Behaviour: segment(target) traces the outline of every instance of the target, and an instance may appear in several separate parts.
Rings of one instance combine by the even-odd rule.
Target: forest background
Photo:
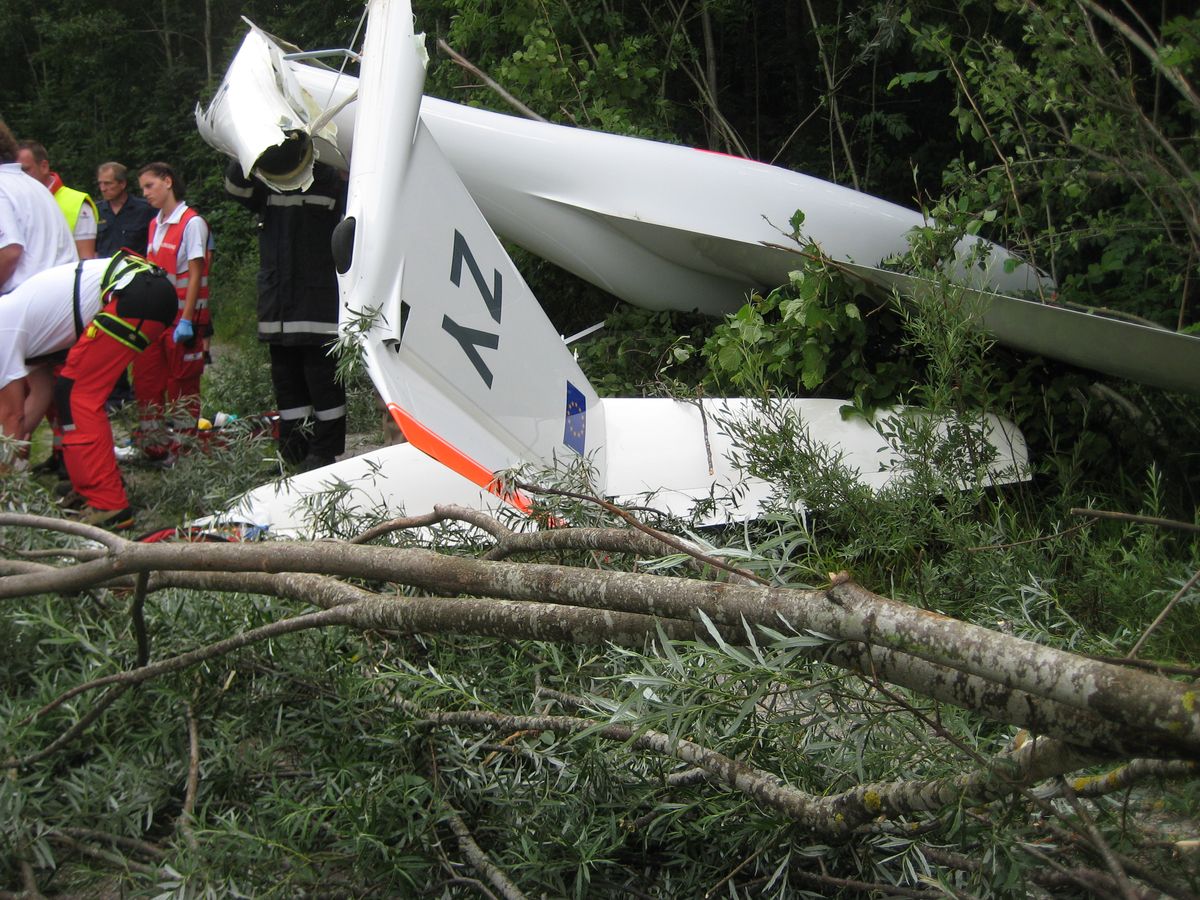
[[[645,654],[588,640],[547,643],[513,631],[501,643],[460,625],[437,637],[400,637],[396,628],[329,628],[264,643],[141,687],[137,704],[116,705],[67,755],[33,752],[89,713],[82,703],[56,722],[29,715],[68,685],[127,668],[131,625],[102,592],[65,610],[55,594],[5,609],[5,753],[28,759],[1,788],[6,879],[15,891],[379,895],[508,893],[591,896],[989,895],[1195,893],[1196,787],[1176,754],[1152,754],[1154,783],[1081,800],[1060,784],[1019,790],[989,807],[987,791],[927,806],[897,801],[896,826],[869,822],[849,836],[693,769],[675,771],[643,744],[646,728],[693,739],[821,797],[876,783],[926,784],[988,769],[1011,750],[1013,719],[985,710],[980,718],[805,656],[828,635],[759,633],[751,654],[717,627],[688,640],[659,630]],[[999,240],[1056,277],[1060,301],[1195,332],[1200,278],[1199,15],[1190,3],[846,3],[703,0],[649,4],[603,0],[413,3],[431,53],[428,94],[511,112],[500,95],[435,48],[441,39],[547,120],[749,156],[845,184],[931,214],[906,264],[925,273],[963,233]],[[635,311],[530,256],[515,254],[528,281],[564,334],[606,317],[606,331],[580,348],[581,364],[603,394],[781,393],[848,398],[861,410],[902,399],[945,410],[985,408],[1012,416],[1028,436],[1037,477],[1020,489],[951,491],[938,475],[888,497],[867,497],[786,430],[746,436],[746,466],[799,491],[815,514],[797,517],[790,496],[756,529],[701,538],[713,553],[779,585],[816,585],[838,570],[893,597],[1044,645],[1110,659],[1138,651],[1183,684],[1196,680],[1198,402],[1008,352],[958,327],[965,313],[948,302],[899,312],[862,297],[817,259],[797,260],[804,275],[720,323],[685,315]],[[0,8],[0,113],[19,137],[41,140],[68,185],[91,188],[97,162],[171,161],[218,236],[214,287],[219,337],[236,350],[205,384],[212,403],[245,412],[270,401],[253,322],[254,227],[222,192],[223,160],[196,135],[192,109],[209,98],[244,32],[240,16],[305,49],[351,46],[363,11],[354,3],[121,2],[80,4],[7,0]],[[261,596],[197,594],[179,579],[156,596],[156,649],[168,655],[278,621],[284,607]],[[256,445],[173,472],[155,503],[192,514],[262,476]],[[5,482],[8,509],[44,510],[37,484]],[[622,524],[592,507],[555,511],[575,523]],[[639,722],[612,747],[598,746],[604,723]],[[500,712],[546,713],[555,702],[574,715],[491,721]],[[611,557],[582,554],[581,566],[614,567]],[[474,858],[481,843],[505,877]],[[1111,511],[1109,519],[1078,516],[1079,507]],[[658,567],[677,573],[679,553]]]

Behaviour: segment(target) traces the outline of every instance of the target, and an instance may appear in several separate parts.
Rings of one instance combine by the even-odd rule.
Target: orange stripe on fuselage
[[[419,449],[477,485],[507,502],[528,516],[532,510],[530,500],[519,493],[506,494],[500,491],[495,473],[471,458],[420,423],[395,403],[388,402],[388,409],[407,440]]]

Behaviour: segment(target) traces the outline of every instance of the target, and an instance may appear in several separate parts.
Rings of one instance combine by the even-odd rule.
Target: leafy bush
[[[882,403],[895,401],[908,385],[916,384],[920,371],[919,361],[901,354],[902,322],[890,304],[862,296],[857,280],[849,277],[802,233],[804,213],[798,210],[792,218],[792,238],[797,242],[797,267],[790,275],[789,284],[771,291],[765,298],[755,293],[747,304],[716,328],[702,348],[714,383],[758,397],[776,394],[850,398],[853,406],[865,412]]]

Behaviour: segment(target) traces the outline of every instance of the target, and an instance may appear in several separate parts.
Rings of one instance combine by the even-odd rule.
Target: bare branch
[[[105,706],[130,687],[171,672],[182,670],[196,664],[228,653],[259,641],[307,629],[343,623],[345,618],[344,606],[330,609],[276,622],[238,634],[226,640],[152,664],[94,679],[69,689],[35,712],[29,719],[39,718],[76,696],[109,685],[117,686],[106,699]],[[44,757],[58,747],[53,745],[34,757],[20,762],[24,765]],[[90,724],[98,710],[94,710],[78,724]]]
[[[22,851],[20,859],[20,865],[22,880],[24,887],[23,894],[17,895],[23,900],[30,898],[34,900],[43,896],[38,888],[36,877],[33,866]]]
[[[4,517],[2,524],[18,527],[37,528],[51,530],[97,542],[111,549],[118,547],[126,543],[122,538],[101,528],[65,519],[56,519],[28,514],[7,513]]]
[[[1136,895],[1127,875],[1120,863],[1115,857],[1110,846],[1078,800],[1068,781],[1064,779],[1059,779],[1064,796],[1082,825],[1089,844],[1104,862],[1125,900],[1136,900]]]
[[[594,68],[599,68],[599,61],[592,45],[581,26],[574,10],[569,0],[562,0],[578,36],[590,59]]]
[[[16,574],[42,574],[55,568],[47,564],[30,561],[6,559],[0,561],[0,576],[6,576]]]
[[[460,521],[475,526],[498,540],[508,537],[514,533],[493,517],[480,511],[449,504],[435,506],[433,510],[425,515],[398,517],[378,524],[350,540],[350,544],[364,544],[386,534],[401,530],[406,530],[427,527],[447,521]]]
[[[1160,872],[1136,860],[1110,848],[1110,852],[1124,869],[1152,886],[1174,900],[1200,900],[1197,894],[1185,887],[1167,878]],[[1075,832],[1060,827],[1047,820],[1043,825],[1051,835],[1065,843],[1080,846],[1095,854],[1095,848],[1091,845],[1086,837]]]
[[[1124,21],[1092,0],[1077,0],[1080,6],[1102,20],[1119,33],[1143,54],[1153,66],[1179,93],[1196,111],[1200,113],[1200,95],[1178,68],[1164,61],[1158,47],[1151,46],[1148,42]]]
[[[148,664],[150,653],[149,640],[145,624],[144,607],[149,581],[149,572],[141,572],[136,575],[135,595],[131,605],[131,617],[137,644],[137,654],[136,665],[139,667]]]
[[[1134,523],[1147,524],[1168,528],[1200,533],[1200,525],[1176,520],[1127,513],[1116,511],[1081,508],[1070,508],[1069,515],[1085,516],[1126,521]]]
[[[671,787],[686,787],[706,781],[710,775],[705,769],[698,767],[694,767],[667,775],[664,780],[667,785]]]
[[[839,636],[852,637],[845,632],[854,629],[853,639],[899,650],[962,672],[990,678],[1005,670],[1004,685],[1077,709],[1155,731],[1168,743],[1174,743],[1173,733],[1193,732],[1200,738],[1200,706],[1186,686],[1137,671],[1121,669],[1065,653],[1051,661],[1037,644],[1005,635],[1006,640],[992,641],[989,630],[924,611],[906,615],[890,601],[849,582],[830,587],[829,602],[841,607],[837,616]],[[827,633],[812,619],[808,629]],[[1166,719],[1175,723],[1162,730]],[[1180,747],[1183,756],[1194,755]]]
[[[900,885],[864,882],[860,880],[841,878],[805,870],[795,870],[789,873],[789,877],[818,889],[824,893],[825,889],[834,888],[846,889],[855,893],[872,896],[923,898],[940,898],[944,896],[943,891],[925,890],[905,887]]]
[[[649,534],[644,538],[626,529],[578,528],[556,528],[539,531],[519,532],[512,530],[493,517],[479,511],[455,505],[437,505],[432,512],[421,516],[398,517],[379,524],[350,540],[350,544],[366,544],[379,537],[396,531],[423,528],[449,521],[459,521],[478,528],[497,540],[496,546],[483,557],[498,560],[522,553],[532,553],[556,550],[583,550],[630,553],[648,556],[660,556],[677,548],[672,545],[664,545],[659,537]]]
[[[1128,658],[1135,658],[1140,650],[1151,635],[1162,623],[1180,601],[1200,580],[1200,570],[1197,570],[1164,607],[1134,645],[1129,652]]]
[[[701,552],[693,545],[672,535],[647,526],[630,513],[619,506],[594,495],[584,494],[556,488],[545,488],[530,484],[518,484],[519,488],[530,493],[561,496],[593,503],[622,519],[638,530],[646,534],[670,548],[686,554],[703,563],[758,584],[767,584],[765,580],[751,573],[728,564],[721,560]]]
[[[525,894],[493,863],[479,846],[459,813],[449,806],[447,820],[458,841],[460,850],[475,869],[482,875],[508,900],[524,900]]]
[[[1089,748],[1131,755],[1152,754],[1157,746],[1153,735],[1126,729],[1120,723],[1018,690],[1003,689],[993,680],[924,661],[901,652],[850,641],[817,646],[808,657],[916,691],[924,696],[975,711],[989,718]],[[374,611],[385,619],[359,620],[353,612],[345,625],[410,633],[481,633],[521,639],[546,639],[543,623],[548,616],[558,618],[565,629],[558,638],[576,643],[609,643],[641,649],[655,638],[658,626],[673,640],[709,639],[708,630],[692,619],[642,616],[626,613],[603,618],[603,611],[591,612],[567,606],[550,606],[529,601],[515,603],[494,599],[458,600],[424,597]],[[249,592],[289,598],[327,608],[365,600],[387,603],[388,599],[323,576],[163,572],[156,575],[152,588],[181,587],[195,590]],[[747,641],[743,625],[716,624],[726,642],[737,646]],[[540,687],[536,696],[548,696],[578,706],[577,700]]]
[[[993,680],[966,674],[950,667],[933,664],[901,652],[849,642],[823,647],[814,657],[861,674],[873,680],[903,687],[931,699],[974,711],[990,719],[1014,725],[1034,733],[1063,740],[1083,749],[1091,749],[1106,753],[1134,755],[1153,751],[1154,741],[1146,742],[1146,734],[1132,733],[1099,715],[1036,697],[1024,691],[1004,689]]]
[[[707,631],[698,623],[681,615],[637,618],[637,614],[579,610],[573,607],[492,599],[463,600],[429,597],[400,603],[317,576],[286,576],[159,573],[160,584],[211,590],[247,590],[324,605],[371,600],[369,619],[355,614],[346,624],[411,633],[478,633],[518,638],[547,639],[546,621],[557,618],[562,627],[558,639],[581,643],[610,643],[642,649],[654,637],[656,621],[671,639],[708,639]],[[1040,698],[1022,690],[1002,688],[995,680],[924,661],[907,653],[845,641],[816,648],[811,657],[913,690],[929,697],[975,711],[990,718],[1092,748],[1134,755],[1153,753],[1157,744],[1153,736],[1091,712]],[[745,632],[735,616],[726,615],[720,632],[731,645],[745,643]]]
[[[1104,897],[1116,896],[1111,892],[1114,887],[1110,876],[1104,873],[1080,867],[1068,868],[1030,845],[1025,844],[1022,849],[1039,860],[1045,868],[1029,872],[1027,876],[1032,883],[1049,890],[1065,888],[1075,889],[1084,888],[1089,896]],[[936,846],[922,845],[921,851],[929,860],[943,866],[967,872],[979,872],[983,867],[978,860]]]
[[[106,692],[83,717],[41,750],[24,758],[7,760],[3,765],[7,768],[19,769],[27,767],[56,753],[85,732],[103,713],[111,705],[129,689],[129,685],[117,685],[110,691]]]
[[[1100,655],[1088,655],[1093,659],[1121,666],[1127,666],[1153,672],[1160,675],[1182,675],[1195,680],[1200,680],[1200,668],[1139,659],[1132,659],[1127,656],[1123,657]]]
[[[57,830],[74,839],[100,841],[112,844],[155,859],[164,859],[167,855],[161,848],[149,842],[87,828],[77,827],[65,827]]]
[[[540,122],[548,122],[545,118],[536,113],[520,101],[475,65],[452,49],[444,39],[439,38],[436,45],[455,63],[480,79],[485,85],[496,93],[513,108],[527,118]]]
[[[157,877],[162,874],[161,869],[134,861],[115,853],[97,848],[77,840],[62,832],[51,832],[48,837],[51,841],[89,857],[117,867],[153,877]]]
[[[728,883],[747,866],[761,855],[764,849],[761,846],[753,852],[732,869],[721,879],[706,891],[703,900],[709,900],[716,895],[722,892],[723,887]]]
[[[200,761],[199,757],[200,753],[198,727],[191,703],[186,705],[186,714],[189,742],[189,760],[185,799],[179,820],[181,830],[190,849],[194,850],[198,849],[198,843],[195,837],[193,826],[194,811],[198,790]]]
[[[559,550],[579,550],[601,552],[626,553],[646,557],[658,557],[677,550],[676,546],[664,544],[660,537],[632,530],[616,528],[562,528],[526,533],[515,533],[499,542],[484,558],[498,560],[518,554]]]
[[[762,805],[797,821],[817,832],[831,836],[846,835],[862,824],[880,817],[893,818],[937,810],[960,802],[981,803],[1008,796],[1044,779],[1095,763],[1097,757],[1080,753],[1064,743],[1042,739],[1029,741],[1018,749],[989,761],[981,771],[957,777],[860,785],[840,794],[814,795],[793,788],[774,775],[687,740],[632,725],[561,716],[517,716],[474,710],[421,712],[422,721],[439,725],[464,725],[495,728],[506,731],[527,730],[593,734],[606,739],[623,742],[632,747],[675,757],[705,770],[712,779],[751,796]]]
[[[749,149],[719,107],[715,77],[715,53],[709,51],[705,59],[712,65],[704,68],[689,54],[684,54],[680,62],[679,69],[693,84],[703,105],[701,111],[707,122],[711,120],[711,127],[724,141],[727,151],[742,157],[750,157]],[[653,26],[666,47],[671,47],[677,36],[691,50],[696,51],[687,29],[682,25],[689,2],[685,0],[677,5],[673,1],[667,4],[674,20],[669,28],[660,27],[651,5],[645,3],[641,4],[649,22]],[[703,5],[700,10],[702,32],[706,25],[707,7]],[[718,149],[717,136],[710,134],[708,138],[709,149]]]
[[[811,0],[804,0],[813,29],[813,35],[816,41],[819,57],[826,80],[831,120],[835,127],[841,144],[854,189],[861,190],[852,152],[840,116],[836,93],[836,85],[831,64],[828,59],[820,33],[820,27]]]
[[[1165,779],[1193,778],[1200,774],[1200,764],[1189,760],[1176,760],[1168,761],[1144,759],[1136,759],[1102,774],[1076,777],[1069,782],[1069,787],[1080,797],[1098,797],[1124,790],[1141,781],[1152,778]],[[1039,791],[1040,796],[1050,797],[1059,794],[1060,789],[1044,792]]]
[[[979,107],[952,53],[947,53],[945,58],[953,73],[960,89],[970,105],[975,116],[1005,172],[1018,217],[1022,222],[1026,218],[1020,198],[1020,194],[1010,161],[999,144],[985,116]],[[1026,229],[1023,238],[1026,246],[1032,248],[1033,242]]]

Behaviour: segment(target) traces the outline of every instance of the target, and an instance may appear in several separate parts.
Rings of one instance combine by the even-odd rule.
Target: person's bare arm
[[[96,238],[89,238],[87,239],[76,239],[75,242],[79,259],[86,260],[95,258]]]
[[[8,281],[18,265],[24,250],[22,244],[10,244],[0,248],[0,286]]]

